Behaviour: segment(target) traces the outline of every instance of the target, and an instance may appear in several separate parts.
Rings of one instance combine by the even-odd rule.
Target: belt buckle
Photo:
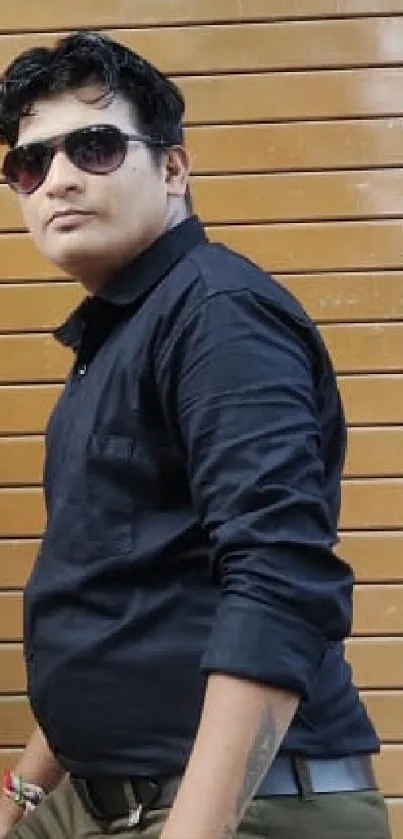
[[[123,785],[124,792],[129,806],[128,825],[129,828],[136,827],[140,824],[145,811],[151,808],[153,804],[158,798],[160,794],[160,785],[155,781],[148,778],[144,785],[142,781],[138,782],[139,786],[143,786],[143,790],[139,795],[136,789],[136,785],[131,781],[125,781]]]

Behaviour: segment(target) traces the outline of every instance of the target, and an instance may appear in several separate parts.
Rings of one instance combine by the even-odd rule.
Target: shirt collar
[[[128,264],[102,289],[93,297],[86,297],[61,326],[56,329],[53,334],[60,343],[76,350],[80,343],[84,325],[88,317],[94,316],[101,309],[113,308],[115,312],[112,319],[118,321],[129,307],[133,310],[143,297],[191,250],[199,244],[207,240],[203,226],[197,216],[192,216],[166,232],[148,248]]]

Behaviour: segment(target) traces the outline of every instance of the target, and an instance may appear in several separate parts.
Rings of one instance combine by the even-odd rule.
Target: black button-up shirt
[[[76,775],[115,773],[121,775],[177,773],[183,769],[195,736],[208,672],[217,671],[296,691],[303,700],[282,749],[325,756],[377,750],[379,743],[353,686],[341,643],[350,629],[352,577],[349,567],[334,554],[346,428],[331,363],[317,330],[294,298],[259,268],[222,246],[209,243],[197,218],[191,218],[166,234],[119,274],[98,296],[85,300],[55,335],[77,353],[74,366],[48,425],[44,488],[48,520],[42,546],[25,593],[25,644],[30,698],[36,716],[60,762]]]

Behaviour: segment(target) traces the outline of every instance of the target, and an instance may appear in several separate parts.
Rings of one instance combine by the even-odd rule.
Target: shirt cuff
[[[283,608],[277,612],[274,607],[244,600],[233,595],[224,599],[219,608],[208,646],[202,660],[202,670],[210,672],[219,672],[291,691],[299,695],[304,699],[308,699],[324,654],[328,645],[327,640],[317,628],[300,620],[293,615],[285,614]]]

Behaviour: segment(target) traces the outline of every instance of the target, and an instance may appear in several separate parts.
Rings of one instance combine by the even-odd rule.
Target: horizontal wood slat
[[[246,3],[239,3],[234,0],[220,0],[220,5],[213,0],[176,0],[167,4],[166,0],[136,0],[135,10],[132,0],[122,0],[112,8],[109,0],[81,0],[80,5],[75,5],[70,9],[61,5],[55,6],[51,0],[43,0],[39,8],[34,10],[29,0],[24,0],[15,8],[7,7],[2,14],[0,31],[11,30],[47,30],[87,27],[165,25],[209,22],[317,18],[330,17],[353,17],[359,15],[378,15],[399,14],[401,10],[400,0],[287,0],[286,6],[282,0],[270,0],[269,6],[266,0],[250,0]]]
[[[12,747],[25,745],[34,727],[34,720],[27,699],[24,697],[3,698],[0,698],[0,743],[3,747],[8,746]]]
[[[403,582],[403,564],[401,559],[403,550],[403,532],[386,531],[382,532],[351,532],[345,531],[340,533],[340,541],[336,549],[337,553],[352,565],[355,574],[358,581],[367,582],[387,581]]]
[[[353,638],[346,641],[347,657],[354,670],[354,676],[357,686],[362,689],[381,688],[403,688],[403,661],[402,654],[403,638]],[[0,693],[11,694],[25,690],[25,671],[21,644],[17,643],[0,644]]]
[[[299,299],[310,315],[318,322],[354,322],[376,320],[403,320],[403,271],[384,272],[330,273],[298,275],[279,275],[277,280]],[[7,332],[35,331],[52,329],[59,325],[71,309],[78,305],[83,296],[83,290],[79,284],[72,282],[49,282],[45,283],[0,284],[0,331]]]
[[[381,428],[370,428],[350,429],[349,440],[345,471],[346,477],[386,477],[403,476],[403,427],[390,428],[385,427]]]
[[[80,301],[85,296],[80,285],[73,282],[54,282],[54,283],[6,285],[0,285],[0,331],[7,332],[20,332],[25,331],[50,330],[61,324],[66,316]]]
[[[403,548],[403,532],[392,532],[375,533],[365,532],[343,532],[336,552],[352,565],[358,582],[403,582],[403,564],[401,560]],[[39,547],[40,542],[36,539],[2,539],[0,543],[0,588],[19,588],[24,585]],[[365,682],[365,686],[379,686],[378,683]],[[401,651],[401,665],[403,668],[403,645]]]
[[[347,322],[390,320],[403,319],[403,271],[398,271],[384,272],[327,273],[299,275],[279,275],[278,279],[293,294],[299,299],[312,318],[318,322],[330,321]]]
[[[333,222],[289,224],[219,226],[207,229],[213,241],[222,241],[230,247],[243,253],[266,269],[273,272],[296,273],[314,271],[380,269],[400,269],[402,261],[402,220],[382,220],[375,222]]]
[[[378,530],[403,527],[403,479],[357,479],[344,481],[342,497],[341,529]],[[16,488],[0,489],[0,537],[33,537],[41,534],[44,522],[44,514],[41,489],[37,488]]]
[[[41,433],[44,429],[49,415],[61,389],[60,385],[50,385],[0,386],[0,434],[35,433]]]
[[[43,437],[21,437],[15,438],[5,437],[0,439],[0,485],[9,485],[40,484],[42,481],[42,475],[44,452],[44,442]]]
[[[358,687],[362,689],[383,688],[403,688],[403,637],[401,638],[351,638],[346,643],[346,652],[347,658],[353,669],[354,679]],[[403,736],[403,728],[401,727],[400,736]]]
[[[339,376],[339,384],[349,422],[355,424],[403,424],[403,375],[358,375],[356,376]],[[0,434],[37,434],[42,432],[50,412],[62,387],[58,385],[41,384],[43,385],[24,385],[0,386]]]
[[[371,119],[324,121],[309,120],[302,122],[232,125],[214,125],[186,128],[186,139],[191,157],[191,169],[194,174],[209,173],[235,173],[319,170],[335,170],[350,168],[401,166],[402,162],[401,150],[403,141],[403,117],[377,117]],[[8,206],[17,204],[16,198],[10,194]],[[11,213],[18,214],[14,206]],[[17,215],[22,225],[22,215]],[[4,152],[0,148],[0,159]]]
[[[342,506],[340,522],[341,529],[376,529],[383,530],[389,528],[403,528],[403,479],[356,479],[345,481],[342,488]]]
[[[366,374],[353,376],[340,375],[338,381],[348,421],[353,424],[370,424],[375,423],[382,424],[403,424],[403,375],[388,375]]]
[[[350,17],[361,15],[399,14],[401,10],[400,0],[287,0],[286,4],[281,0],[251,0],[241,3],[231,0],[220,0],[219,4],[214,0],[175,0],[168,3],[164,0],[136,0],[135,8],[132,0],[120,0],[119,4],[111,4],[111,0],[84,0],[69,7],[54,3],[50,0],[42,0],[40,6],[34,8],[28,0],[24,0],[14,7],[10,5],[2,10],[1,30],[48,30],[84,27],[93,27],[185,24],[197,22],[208,22],[315,18],[332,17]]]
[[[11,588],[21,588],[25,585],[40,545],[40,540],[34,539],[22,540],[0,540],[0,589]]]
[[[378,218],[403,215],[403,168],[378,170],[353,170],[332,172],[233,175],[193,176],[192,187],[196,210],[207,224],[217,224],[313,221],[317,220]],[[6,185],[0,185],[0,208],[1,230],[22,230],[24,226],[19,207]]]
[[[388,810],[392,839],[403,839],[403,797],[399,797],[401,798],[387,799],[386,802]]]
[[[187,103],[187,124],[200,124],[257,122],[308,119],[325,119],[379,116],[401,116],[400,94],[403,77],[403,67],[347,70],[318,70],[306,71],[218,75],[214,76],[178,76],[177,81],[183,92]]]
[[[8,643],[6,644],[0,644],[0,693],[11,694],[26,691],[26,675],[25,666],[23,658],[22,644]]]
[[[392,741],[400,739],[402,732],[399,720],[403,718],[403,691],[380,691],[378,692],[363,693],[362,697],[373,720],[379,734],[384,741]],[[34,720],[27,700],[22,697],[5,698],[0,698],[0,742],[1,746],[19,747],[25,744],[34,727]]]
[[[309,121],[302,122],[189,127],[186,132],[186,139],[191,155],[191,168],[194,173],[235,173],[314,170],[392,166],[402,166],[403,121],[401,117],[384,118],[379,117],[371,119],[326,121]]]
[[[354,593],[354,608],[353,631],[355,635],[389,635],[403,633],[403,585],[391,584],[381,585],[356,585]]]
[[[222,25],[187,26],[185,38],[182,27],[174,27],[143,29],[114,29],[109,32],[116,40],[135,50],[169,74],[243,72],[262,70],[279,70],[393,65],[403,60],[403,20],[399,17],[382,17],[376,18],[300,21],[293,24],[277,22]],[[39,46],[52,47],[58,34],[24,34],[0,35],[0,66],[4,67],[24,50]]]
[[[403,323],[381,323],[366,325],[324,325],[321,330],[337,371],[343,373],[382,371],[399,372],[403,369]],[[0,336],[0,383],[43,382],[56,382],[64,378],[71,364],[72,358],[70,351],[58,344],[49,333],[37,334],[5,335]]]
[[[353,631],[355,635],[371,636],[380,634],[389,635],[403,633],[403,585],[389,584],[381,585],[357,585],[354,592],[354,610]],[[5,641],[9,640],[16,641],[22,640],[22,595],[18,592],[1,592],[0,597],[0,640]]]
[[[274,273],[296,273],[318,271],[387,270],[400,270],[402,259],[402,220],[392,220],[295,223],[291,224],[220,225],[206,228],[211,240],[221,242],[253,259],[265,269]],[[64,277],[49,262],[39,255],[27,234],[23,233],[11,233],[0,236],[0,282],[39,281]]]
[[[390,477],[403,476],[403,427],[381,428],[354,428],[350,430],[345,475],[349,477]],[[42,472],[44,449],[42,436],[21,437],[9,437],[0,438],[0,485],[40,484],[42,480]]]

